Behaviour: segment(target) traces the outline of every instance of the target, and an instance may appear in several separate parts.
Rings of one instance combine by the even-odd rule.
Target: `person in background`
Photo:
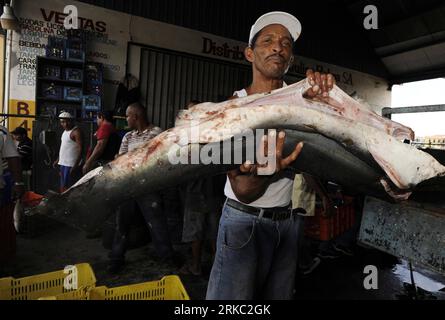
[[[7,164],[7,172],[3,172],[3,166],[0,166],[0,196],[1,201],[0,206],[5,204],[5,200],[8,201],[5,193],[6,181],[5,177],[9,171],[12,176],[12,180],[13,184],[12,191],[12,196],[15,198],[20,198],[23,194],[25,190],[24,185],[22,178],[22,172],[20,156],[17,150],[13,140],[11,136],[6,128],[0,125],[0,152],[2,159],[6,160]]]
[[[21,165],[23,177],[24,182],[27,190],[30,190],[30,182],[33,159],[33,153],[32,155],[33,145],[32,140],[28,137],[26,128],[21,127],[16,127],[11,133],[11,134],[17,145],[17,150],[20,156],[21,160]]]
[[[13,212],[14,208],[13,203],[13,199],[18,199],[25,193],[24,184],[22,181],[22,174],[20,157],[17,151],[16,147],[12,138],[8,131],[5,127],[0,126],[0,152],[1,158],[7,162],[7,169],[3,172],[3,165],[0,165],[0,250],[0,274],[3,272],[2,267],[14,256],[15,250],[15,243],[14,216]]]
[[[175,268],[178,263],[174,260],[178,257],[174,253],[169,233],[166,215],[164,214],[162,198],[159,193],[151,193],[139,197],[134,200],[125,201],[117,208],[116,219],[116,227],[115,234],[110,255],[110,262],[108,268],[109,273],[117,273],[121,271],[125,264],[125,254],[127,250],[129,229],[131,224],[129,211],[134,211],[135,201],[143,215],[150,232],[153,244],[157,255],[160,261],[175,264]],[[148,122],[145,108],[139,103],[134,103],[127,106],[126,115],[128,126],[132,130],[123,137],[118,156],[120,156],[136,149],[162,132],[162,129]]]
[[[97,143],[93,150],[91,154],[86,161],[82,169],[83,174],[85,174],[96,167],[101,166],[113,160],[119,151],[120,143],[120,139],[113,124],[113,113],[110,111],[106,111],[102,112],[99,112],[97,116],[97,121],[98,129],[95,134],[96,140],[97,138]]]
[[[198,276],[202,274],[202,255],[205,241],[208,241],[211,249],[212,259],[216,251],[216,241],[218,229],[218,223],[223,202],[223,187],[219,188],[217,187],[222,184],[217,181],[221,176],[215,176],[198,179],[187,183],[185,187],[185,194],[183,198],[184,215],[182,241],[186,243],[190,243],[192,254],[191,259],[184,264],[180,270],[180,274],[190,274]]]
[[[323,215],[328,216],[332,215],[333,203],[323,183],[317,178],[305,173],[297,173],[294,178],[292,194],[292,209],[299,215],[306,217],[310,217],[315,215],[316,199],[318,196],[322,204]],[[298,249],[299,253],[298,268],[301,274],[306,275],[311,273],[321,262],[320,257],[312,255],[311,248],[311,241],[304,236],[304,224],[302,224],[300,232],[299,246]]]
[[[190,243],[192,254],[191,259],[184,264],[180,270],[180,274],[189,274],[197,276],[201,275],[202,271],[201,264],[203,247],[205,240],[209,240],[213,256],[216,250],[216,239],[218,227],[219,213],[221,211],[223,200],[223,186],[218,191],[218,186],[217,179],[221,176],[207,177],[194,180],[187,183],[181,189],[184,212],[182,242]],[[188,109],[201,102],[193,100],[185,107]]]
[[[60,192],[63,192],[74,184],[80,176],[79,171],[82,158],[82,134],[79,128],[75,124],[73,115],[64,111],[59,116],[61,126],[64,130],[61,139],[61,144],[58,158],[54,162],[54,167],[59,166],[60,168]]]

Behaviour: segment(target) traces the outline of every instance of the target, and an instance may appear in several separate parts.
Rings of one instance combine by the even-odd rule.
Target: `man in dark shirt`
[[[27,135],[27,129],[22,127],[16,127],[11,133],[11,135],[14,140],[15,141],[20,158],[22,171],[23,181],[26,190],[31,190],[31,173],[33,158],[32,154],[33,144],[31,139]]]
[[[17,150],[21,158],[22,170],[25,171],[31,170],[32,164],[32,141],[27,135],[27,130],[22,127],[17,127],[11,133],[14,140],[17,141]]]

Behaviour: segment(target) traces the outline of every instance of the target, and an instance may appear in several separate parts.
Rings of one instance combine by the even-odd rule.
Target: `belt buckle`
[[[279,221],[284,220],[288,218],[290,218],[291,214],[290,210],[285,210],[287,211],[277,212],[273,213],[273,220],[275,221]]]

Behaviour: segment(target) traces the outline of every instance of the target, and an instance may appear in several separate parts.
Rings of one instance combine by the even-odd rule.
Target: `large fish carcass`
[[[445,167],[428,154],[402,141],[414,139],[414,134],[411,129],[378,115],[350,97],[335,85],[326,101],[307,99],[303,96],[309,85],[306,79],[292,85],[268,93],[258,94],[219,103],[202,103],[179,114],[176,126],[164,132],[137,149],[121,156],[105,166],[91,171],[63,194],[48,196],[36,210],[85,230],[92,230],[100,227],[116,205],[125,200],[169,187],[200,176],[222,173],[239,165],[240,161],[221,161],[228,158],[233,159],[235,154],[242,154],[241,161],[245,160],[246,148],[243,138],[247,132],[258,129],[283,129],[286,133],[285,151],[289,152],[299,140],[304,142],[303,150],[293,165],[298,170],[384,200],[405,200],[431,187],[432,181],[435,189],[441,192],[445,191],[444,179]],[[200,154],[210,151],[212,159],[222,159],[211,163],[172,163],[172,153],[185,155],[189,160],[193,154]]]

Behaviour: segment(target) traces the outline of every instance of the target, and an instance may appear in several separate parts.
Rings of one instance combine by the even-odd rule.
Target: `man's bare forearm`
[[[92,163],[98,159],[100,158],[104,151],[106,146],[106,142],[102,141],[104,140],[99,140],[91,155],[88,159],[87,161],[88,163]]]
[[[82,147],[83,149],[82,141],[82,137],[81,133],[79,129],[77,129],[72,132],[73,136],[71,137],[76,144],[77,148],[78,155],[76,159],[75,165],[76,167],[79,166],[82,158]]]
[[[229,180],[231,184],[232,189],[238,200],[242,202],[247,204],[252,202],[256,200],[262,196],[269,186],[271,181],[270,176],[260,176],[245,174],[247,175],[233,174],[229,174]]]
[[[75,163],[75,167],[79,166],[82,158],[82,151],[81,147],[78,147],[77,153],[78,153]]]

